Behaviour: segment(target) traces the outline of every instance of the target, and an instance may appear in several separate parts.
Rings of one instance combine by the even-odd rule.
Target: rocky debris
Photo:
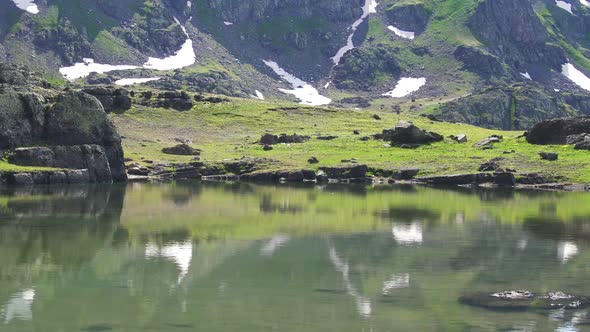
[[[373,114],[373,119],[378,120],[382,120],[380,116],[376,114],[374,116]]]
[[[554,182],[554,179],[549,179],[543,176],[536,173],[529,173],[527,174],[520,174],[516,177],[516,181],[518,184],[529,185],[533,185],[549,183]]]
[[[279,136],[267,133],[262,136],[259,142],[260,144],[269,145],[273,145],[283,143],[289,144],[296,143],[304,143],[312,138],[309,136],[294,134],[293,135],[281,134]]]
[[[351,165],[349,166],[320,167],[319,169],[330,179],[352,179],[365,178],[369,168],[365,165]]]
[[[582,142],[575,144],[574,149],[577,150],[590,150],[590,141],[585,141],[583,142]]]
[[[100,101],[103,106],[105,111],[108,113],[114,112],[115,113],[120,113],[130,109],[132,105],[132,102],[128,91],[122,88],[102,87],[92,87],[81,90],[95,97]]]
[[[406,169],[401,169],[393,173],[391,177],[396,180],[401,181],[406,181],[414,179],[418,174],[420,170],[416,168],[408,168]]]
[[[182,143],[172,147],[167,147],[162,149],[162,152],[166,154],[179,155],[185,155],[196,156],[200,155],[201,151],[201,150],[193,148],[187,144]]]
[[[308,159],[308,163],[311,164],[315,164],[319,163],[319,160],[315,157],[311,157]]]
[[[466,174],[443,176],[438,176],[418,178],[416,180],[427,184],[438,185],[469,185],[492,184],[500,186],[513,186],[517,183],[514,174],[510,173],[497,173],[493,174],[487,173],[476,173],[474,174]]]
[[[566,140],[566,144],[571,145],[576,145],[582,143],[590,142],[590,134],[584,133],[580,134],[576,134],[567,136]]]
[[[358,130],[354,130],[353,133],[355,135],[360,135],[360,132]]]
[[[264,143],[263,150],[265,151],[269,151],[273,150],[273,147],[271,145],[265,144]]]
[[[5,63],[0,63],[0,84],[4,84],[14,86],[25,86],[25,85],[41,87],[45,88],[49,88],[50,84],[44,80],[40,79],[35,73],[31,71],[26,67],[15,64]]]
[[[413,144],[429,144],[435,142],[441,142],[444,138],[440,134],[420,129],[411,122],[402,120],[392,129],[388,130],[383,130],[382,135],[383,140],[392,142],[392,145]]]
[[[360,97],[349,97],[347,98],[343,98],[338,102],[342,104],[353,105],[359,108],[367,108],[371,106],[370,102],[366,98]]]
[[[338,136],[331,135],[328,135],[324,136],[319,136],[315,137],[319,140],[323,140],[326,141],[333,140],[338,138]]]
[[[568,138],[573,135],[578,135],[590,133],[590,116],[579,117],[560,118],[543,121],[534,125],[532,129],[527,134],[526,138],[529,143],[542,145],[555,144],[567,144]]]
[[[244,174],[240,176],[240,180],[246,181],[261,182],[292,182],[313,181],[316,179],[315,172],[312,170],[281,171],[280,171],[272,171],[256,172]]]
[[[194,105],[193,99],[191,97],[186,91],[166,91],[158,94],[156,98],[152,98],[151,99],[152,95],[151,91],[148,95],[143,95],[144,97],[143,103],[149,106],[163,108],[172,109],[180,111],[187,111],[191,109]],[[151,98],[146,98],[149,96]]]
[[[518,310],[541,309],[551,310],[558,309],[582,309],[590,306],[590,297],[574,295],[561,292],[551,292],[543,295],[539,295],[529,291],[520,290],[508,291],[496,293],[477,293],[464,295],[459,298],[459,302],[468,305],[494,310]]]
[[[113,181],[111,171],[104,147],[97,145],[77,145],[75,146],[30,147],[13,149],[8,157],[8,161],[13,164],[23,166],[30,166],[75,169],[87,169],[90,182],[109,183]]]
[[[261,168],[261,164],[269,163],[272,160],[261,158],[263,159],[253,158],[243,158],[234,160],[223,162],[224,169],[228,172],[238,175],[240,175],[257,171]]]
[[[488,148],[493,148],[493,143],[497,143],[502,141],[503,137],[499,135],[493,135],[491,136],[486,138],[474,144],[473,147],[485,149]]]
[[[452,140],[458,143],[467,143],[467,135],[465,134],[460,134],[456,136],[454,135],[452,135],[450,136],[451,140]]]
[[[504,158],[495,158],[481,164],[478,170],[478,171],[483,172],[495,171],[499,169],[500,167],[500,161],[504,160]]]
[[[205,102],[215,104],[227,102],[229,102],[229,99],[220,97],[210,96],[212,97],[205,96],[201,94],[195,94],[194,96],[194,100],[198,102]]]
[[[554,161],[558,160],[558,154],[554,152],[542,152],[538,154],[540,155],[541,159],[550,161]]]
[[[150,169],[144,166],[137,163],[133,163],[127,166],[127,172],[129,175],[140,176],[148,176],[150,173]]]
[[[371,138],[368,136],[363,136],[358,139],[361,141],[369,141]]]
[[[423,113],[419,115],[430,120],[430,121],[437,122],[444,122],[444,121],[440,119],[436,116],[433,114],[427,114]]]
[[[27,172],[4,172],[0,173],[0,179],[10,185],[22,186],[25,185],[44,185],[67,184],[75,184],[90,183],[90,176],[88,170],[84,169],[82,170],[45,171]]]

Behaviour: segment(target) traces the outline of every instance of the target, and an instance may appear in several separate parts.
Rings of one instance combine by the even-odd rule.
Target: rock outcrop
[[[437,133],[424,130],[417,127],[411,122],[402,120],[392,129],[386,130],[383,131],[382,136],[383,140],[390,141],[392,145],[413,144],[428,144],[441,141],[445,138]]]
[[[529,131],[526,137],[527,141],[532,144],[538,144],[542,145],[553,144],[567,144],[569,136],[590,133],[590,116],[585,116],[583,117],[576,117],[552,119],[538,123]]]
[[[430,12],[425,7],[423,3],[412,3],[408,4],[397,4],[387,9],[385,13],[388,19],[389,23],[402,30],[414,32],[418,34],[424,31],[428,23]]]
[[[93,87],[84,89],[82,91],[91,95],[95,97],[100,101],[103,106],[104,110],[108,113],[114,112],[117,113],[123,112],[130,109],[132,105],[132,101],[127,90],[121,88],[101,87]]]

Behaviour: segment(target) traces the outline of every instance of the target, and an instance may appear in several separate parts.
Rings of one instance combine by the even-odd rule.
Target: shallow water
[[[424,187],[284,186],[179,183],[175,184],[131,184],[127,186],[97,186],[0,189],[0,331],[432,331],[590,331],[590,316],[586,310],[560,311],[497,312],[461,305],[456,299],[465,293],[525,289],[537,292],[562,291],[590,295],[590,249],[590,193],[568,193],[456,189],[441,190]]]

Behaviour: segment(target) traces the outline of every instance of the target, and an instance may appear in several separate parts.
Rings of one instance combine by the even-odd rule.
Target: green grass
[[[160,152],[162,148],[176,144],[175,138],[179,137],[193,140],[194,146],[203,150],[202,157],[204,161],[218,161],[245,156],[270,158],[276,161],[272,168],[290,169],[315,168],[342,164],[340,160],[355,158],[361,163],[377,168],[390,169],[417,167],[421,169],[421,175],[474,173],[482,162],[498,157],[503,157],[502,167],[516,168],[520,172],[535,172],[566,177],[570,181],[590,183],[590,166],[587,151],[576,151],[570,146],[540,146],[528,144],[523,138],[515,138],[523,132],[489,130],[462,124],[438,123],[410,115],[399,115],[382,112],[348,110],[344,109],[303,107],[289,103],[275,104],[233,98],[231,102],[214,105],[206,103],[198,104],[190,111],[182,112],[164,109],[144,108],[134,108],[122,115],[114,115],[113,119],[124,138],[123,144],[126,155],[138,161],[142,158],[158,161],[187,162],[191,157],[166,155]],[[449,140],[411,150],[391,147],[381,140],[360,141],[358,137],[379,133],[386,128],[391,128],[401,119],[412,121],[421,128],[437,132],[445,136],[465,133],[469,140],[469,144],[456,144]],[[256,143],[264,132],[311,135],[312,139],[304,144],[276,145],[272,151],[263,151],[261,146]],[[492,134],[504,135],[505,139],[491,150],[475,149],[472,144]],[[559,152],[560,158],[557,162],[542,161],[537,154],[543,151]],[[337,135],[337,139],[330,141],[315,140],[316,135]],[[318,157],[320,164],[309,166],[306,160],[312,156]],[[373,119],[372,114],[379,114],[383,120],[379,121]],[[352,130],[360,130],[361,136],[354,135]],[[515,150],[511,155],[502,152]],[[289,109],[279,109],[288,105]]]

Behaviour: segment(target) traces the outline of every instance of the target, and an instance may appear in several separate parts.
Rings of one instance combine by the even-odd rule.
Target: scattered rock
[[[465,143],[467,142],[467,138],[466,134],[460,134],[456,136],[455,135],[451,135],[450,138],[458,143]]]
[[[311,164],[315,164],[319,163],[319,161],[316,157],[312,157],[308,159],[308,163]]]
[[[269,151],[273,150],[273,147],[272,146],[268,144],[264,144],[263,149],[265,151]]]
[[[148,168],[137,163],[133,163],[133,164],[127,166],[127,173],[130,175],[142,176],[146,176],[149,175],[150,171]]]
[[[320,140],[333,140],[339,137],[337,136],[332,135],[328,135],[326,136],[318,136],[317,139]]]
[[[396,172],[393,173],[392,176],[395,180],[410,180],[414,179],[416,175],[420,172],[420,170],[416,168],[410,168],[406,169],[401,169]]]
[[[364,137],[360,137],[359,140],[362,141],[369,141],[370,139],[370,137],[368,136],[362,136]]]
[[[590,150],[590,141],[584,141],[586,142],[581,142],[576,144],[574,147],[575,150]]]
[[[351,166],[347,166],[325,167],[320,167],[320,169],[328,178],[333,179],[342,179],[361,178],[365,178],[368,168],[366,165],[355,165]]]
[[[485,149],[493,148],[493,143],[497,143],[502,141],[503,137],[499,135],[492,135],[474,144],[473,147]]]
[[[422,130],[417,127],[410,122],[402,120],[391,130],[384,130],[382,134],[383,140],[392,142],[392,145],[413,144],[427,144],[435,142],[441,142],[444,138],[440,134],[433,132]]]
[[[558,154],[554,152],[542,152],[538,154],[540,155],[541,159],[550,161],[554,161],[558,160]]]
[[[373,114],[373,119],[377,120],[381,120],[381,117],[379,115],[375,114],[374,116]]]
[[[499,162],[505,159],[501,158],[495,158],[491,160],[483,163],[484,164],[481,164],[478,170],[478,171],[482,172],[495,171],[500,168],[500,166]]]
[[[179,155],[200,155],[201,150],[193,148],[187,144],[178,144],[178,145],[171,147],[164,148],[163,147],[162,152],[166,154]]]
[[[358,130],[354,130],[353,133],[355,135],[360,135],[360,132]]]

